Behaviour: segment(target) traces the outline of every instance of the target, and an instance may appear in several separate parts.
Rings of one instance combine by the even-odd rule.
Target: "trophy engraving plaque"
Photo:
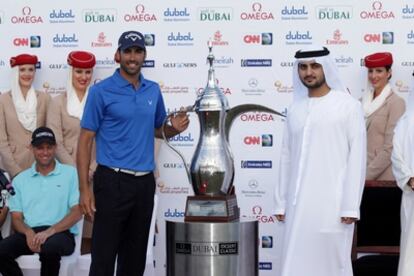
[[[185,214],[185,221],[199,221],[226,222],[236,220],[239,218],[239,209],[237,204],[237,200],[235,195],[226,195],[222,196],[191,196],[187,197],[186,209]]]

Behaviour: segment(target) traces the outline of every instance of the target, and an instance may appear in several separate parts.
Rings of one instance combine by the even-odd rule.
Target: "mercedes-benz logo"
[[[248,182],[248,186],[252,189],[256,189],[258,186],[259,185],[257,180],[256,179],[252,179]]]
[[[258,80],[254,78],[250,78],[252,79],[249,79],[248,84],[251,88],[256,88],[258,85]]]

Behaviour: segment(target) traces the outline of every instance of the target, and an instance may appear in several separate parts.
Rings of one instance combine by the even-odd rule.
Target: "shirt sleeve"
[[[9,207],[10,212],[23,212],[22,202],[20,184],[19,178],[18,176],[14,179],[13,184],[13,186],[15,191],[15,195],[11,196],[8,201]]]
[[[275,184],[274,193],[274,204],[272,214],[279,215],[284,215],[286,210],[286,200],[288,185],[290,168],[291,162],[289,141],[288,124],[286,120],[284,128],[282,144],[279,165],[279,177]]]
[[[4,103],[0,101],[0,154],[4,168],[9,174],[13,177],[22,171],[22,170],[14,158],[12,152],[11,146],[9,142],[8,134],[6,126],[6,109],[5,111]],[[3,101],[6,99],[3,97]]]
[[[161,127],[166,117],[166,113],[165,106],[161,91],[160,90],[158,86],[157,87],[159,95],[157,103],[155,118],[154,127],[157,128]]]
[[[403,117],[397,125],[393,139],[393,149],[391,157],[392,163],[392,169],[398,186],[404,191],[412,191],[411,187],[407,184],[410,178],[414,176],[414,174],[411,169],[409,161],[407,155],[411,154],[410,150],[407,152],[406,144],[408,147],[408,149],[412,149],[412,138],[408,131],[407,118]]]
[[[81,127],[87,129],[97,132],[103,119],[104,111],[104,105],[101,92],[99,86],[93,85],[89,90],[87,99],[85,105],[84,111],[81,122]]]
[[[349,111],[347,119],[346,128],[348,143],[348,149],[349,149],[345,177],[344,181],[340,214],[341,217],[347,217],[360,218],[359,208],[361,201],[365,182],[366,160],[366,130],[362,108],[359,102],[355,102],[355,105]]]
[[[79,204],[79,192],[78,177],[77,172],[75,168],[73,168],[72,173],[69,190],[69,201],[68,199],[69,208],[71,208],[76,205]]]

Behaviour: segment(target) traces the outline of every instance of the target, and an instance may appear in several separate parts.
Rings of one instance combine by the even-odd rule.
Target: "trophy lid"
[[[213,63],[215,58],[212,52],[212,43],[210,39],[208,42],[209,54],[207,58],[209,63],[208,78],[207,84],[205,88],[202,92],[197,99],[195,103],[195,111],[217,111],[226,110],[230,109],[227,99],[224,94],[217,85]]]

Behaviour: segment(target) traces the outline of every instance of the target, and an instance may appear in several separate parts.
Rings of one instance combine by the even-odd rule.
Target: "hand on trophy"
[[[285,220],[285,215],[283,214],[277,214],[275,215],[277,220],[280,222],[284,222]]]
[[[410,186],[411,189],[414,190],[414,178],[412,177],[411,177],[408,182],[407,185]]]
[[[180,133],[187,129],[187,128],[189,124],[189,117],[187,113],[184,108],[185,107],[181,107],[179,112],[174,116],[171,117],[171,122],[172,126],[176,131]]]
[[[347,224],[351,224],[357,221],[357,218],[351,217],[341,217],[341,223]]]

